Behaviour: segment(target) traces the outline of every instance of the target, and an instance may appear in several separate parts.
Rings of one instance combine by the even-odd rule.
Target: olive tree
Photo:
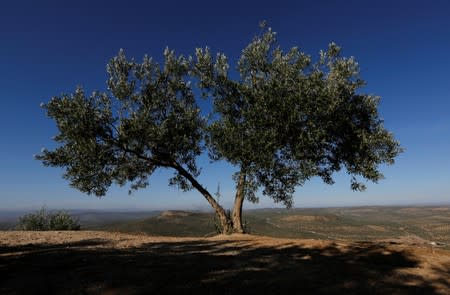
[[[402,149],[391,133],[385,129],[377,111],[379,97],[357,92],[366,83],[360,78],[358,64],[353,57],[341,57],[341,48],[333,43],[329,44],[328,49],[320,52],[316,62],[312,62],[312,58],[295,47],[285,52],[277,45],[276,34],[269,28],[251,42],[243,51],[237,64],[238,78],[233,80],[229,75],[229,66],[226,56],[219,53],[214,59],[209,49],[197,49],[195,73],[200,81],[200,87],[206,96],[212,97],[216,119],[207,126],[208,144],[214,159],[224,159],[236,167],[236,194],[232,217],[233,231],[242,232],[241,212],[244,199],[254,202],[258,201],[257,193],[262,189],[262,194],[289,207],[292,205],[292,196],[296,187],[300,186],[313,177],[319,177],[327,184],[333,184],[333,174],[344,168],[351,177],[351,189],[364,191],[365,187],[360,178],[376,182],[383,177],[378,168],[381,163],[391,164]]]
[[[276,35],[270,28],[264,29],[243,51],[236,67],[239,77],[235,79],[231,78],[227,57],[220,52],[214,56],[208,48],[196,50],[195,57],[183,57],[168,49],[164,50],[164,63],[160,65],[147,56],[140,62],[128,60],[122,50],[108,65],[108,91],[87,95],[80,87],[73,93],[53,98],[43,106],[49,116],[55,120],[59,131],[55,138],[59,145],[54,151],[45,150],[37,156],[47,166],[65,167],[64,176],[72,186],[83,192],[102,196],[113,183],[120,185],[131,183],[131,189],[147,188],[149,176],[158,168],[172,169],[175,173],[168,183],[184,190],[195,189],[202,194],[216,212],[225,233],[242,232],[242,207],[245,199],[256,203],[260,194],[291,207],[295,189],[313,177],[319,177],[327,184],[333,184],[333,174],[344,168],[351,177],[351,188],[358,191],[366,188],[360,179],[376,182],[383,177],[379,170],[380,163],[392,164],[401,150],[400,145],[384,127],[377,111],[379,98],[359,91],[365,82],[359,77],[359,67],[354,58],[342,57],[340,48],[332,42],[325,51],[321,51],[316,61],[295,47],[285,52],[277,45]],[[231,217],[197,179],[200,172],[195,160],[205,152],[213,160],[227,160],[235,169],[236,195]],[[211,114],[202,115],[195,93],[200,93],[212,106]]]

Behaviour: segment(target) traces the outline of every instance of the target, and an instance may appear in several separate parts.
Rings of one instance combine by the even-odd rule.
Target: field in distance
[[[409,243],[424,244],[435,243],[437,247],[450,248],[450,207],[446,207],[363,207],[341,208],[299,209],[272,209],[250,210],[244,212],[244,221],[248,230],[251,234],[286,238],[299,238],[358,241],[373,240],[391,240],[400,239]],[[178,211],[165,211],[161,212],[154,212],[148,217],[139,216],[132,220],[126,219],[104,222],[84,222],[84,229],[114,231],[129,233],[145,233],[153,235],[172,236],[187,236],[200,237],[214,235],[215,231],[214,215],[210,213]]]

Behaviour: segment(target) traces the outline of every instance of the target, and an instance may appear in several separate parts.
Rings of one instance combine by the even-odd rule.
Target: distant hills
[[[385,207],[371,206],[369,207],[335,208],[279,209],[262,209],[245,211],[243,215],[247,229],[252,234],[276,237],[322,239],[338,240],[355,240],[406,239],[419,243],[429,243],[434,242],[446,247],[450,245],[450,206],[410,207]],[[129,233],[144,233],[152,235],[173,236],[185,236],[202,237],[216,234],[214,213],[182,211],[178,210],[161,211],[121,212],[89,211],[78,210],[70,212],[81,220],[82,229],[124,232]],[[19,215],[10,213],[6,214],[0,214],[0,229],[12,229]]]
[[[374,207],[301,209],[270,209],[250,210],[244,212],[244,221],[250,233],[275,237],[324,239],[337,240],[378,240],[387,239],[391,240],[402,239],[408,239],[409,242],[421,244],[434,242],[444,246],[450,245],[450,207]],[[178,211],[163,211],[141,219],[123,220],[91,227],[91,229],[112,231],[145,233],[153,235],[176,236],[206,236],[215,234],[214,221],[214,215],[210,213]]]

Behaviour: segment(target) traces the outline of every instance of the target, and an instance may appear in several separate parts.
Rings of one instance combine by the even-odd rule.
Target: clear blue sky
[[[167,186],[167,171],[159,170],[151,179],[151,186],[128,197],[127,190],[113,187],[103,199],[85,195],[71,188],[61,177],[62,170],[44,167],[32,157],[43,147],[54,147],[50,138],[56,133],[54,123],[48,119],[38,105],[63,92],[72,92],[77,85],[81,85],[88,91],[106,89],[105,64],[123,47],[127,55],[139,59],[146,53],[160,60],[163,49],[168,46],[180,53],[191,54],[194,48],[207,45],[223,52],[235,61],[244,47],[258,30],[259,20],[266,20],[277,33],[282,47],[298,46],[307,53],[315,55],[332,40],[344,47],[344,55],[356,57],[361,66],[362,76],[369,84],[363,91],[381,96],[380,114],[385,121],[385,126],[393,132],[406,150],[393,166],[381,168],[387,178],[378,184],[369,184],[367,192],[359,193],[350,191],[349,178],[343,173],[336,176],[336,185],[328,186],[315,179],[296,191],[295,207],[427,203],[450,202],[450,1],[178,1],[3,1],[0,6],[0,209],[30,209],[46,205],[51,208],[135,208],[142,209],[181,208],[194,209],[207,208],[207,203],[197,192],[183,193]],[[203,157],[200,162],[204,167],[200,180],[213,192],[220,182],[224,205],[230,204],[234,188],[231,178],[232,168],[223,163],[210,165]],[[262,198],[259,207],[273,206],[270,200]],[[244,208],[254,208],[247,204]]]

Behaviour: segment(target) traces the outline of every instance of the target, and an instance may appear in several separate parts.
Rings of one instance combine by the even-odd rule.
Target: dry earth
[[[8,232],[0,232],[0,294],[195,294],[327,294],[450,294],[450,252],[428,245],[401,239],[370,242],[336,242],[321,240],[278,239],[248,235],[219,236],[208,238],[178,238],[89,231],[71,232]]]

